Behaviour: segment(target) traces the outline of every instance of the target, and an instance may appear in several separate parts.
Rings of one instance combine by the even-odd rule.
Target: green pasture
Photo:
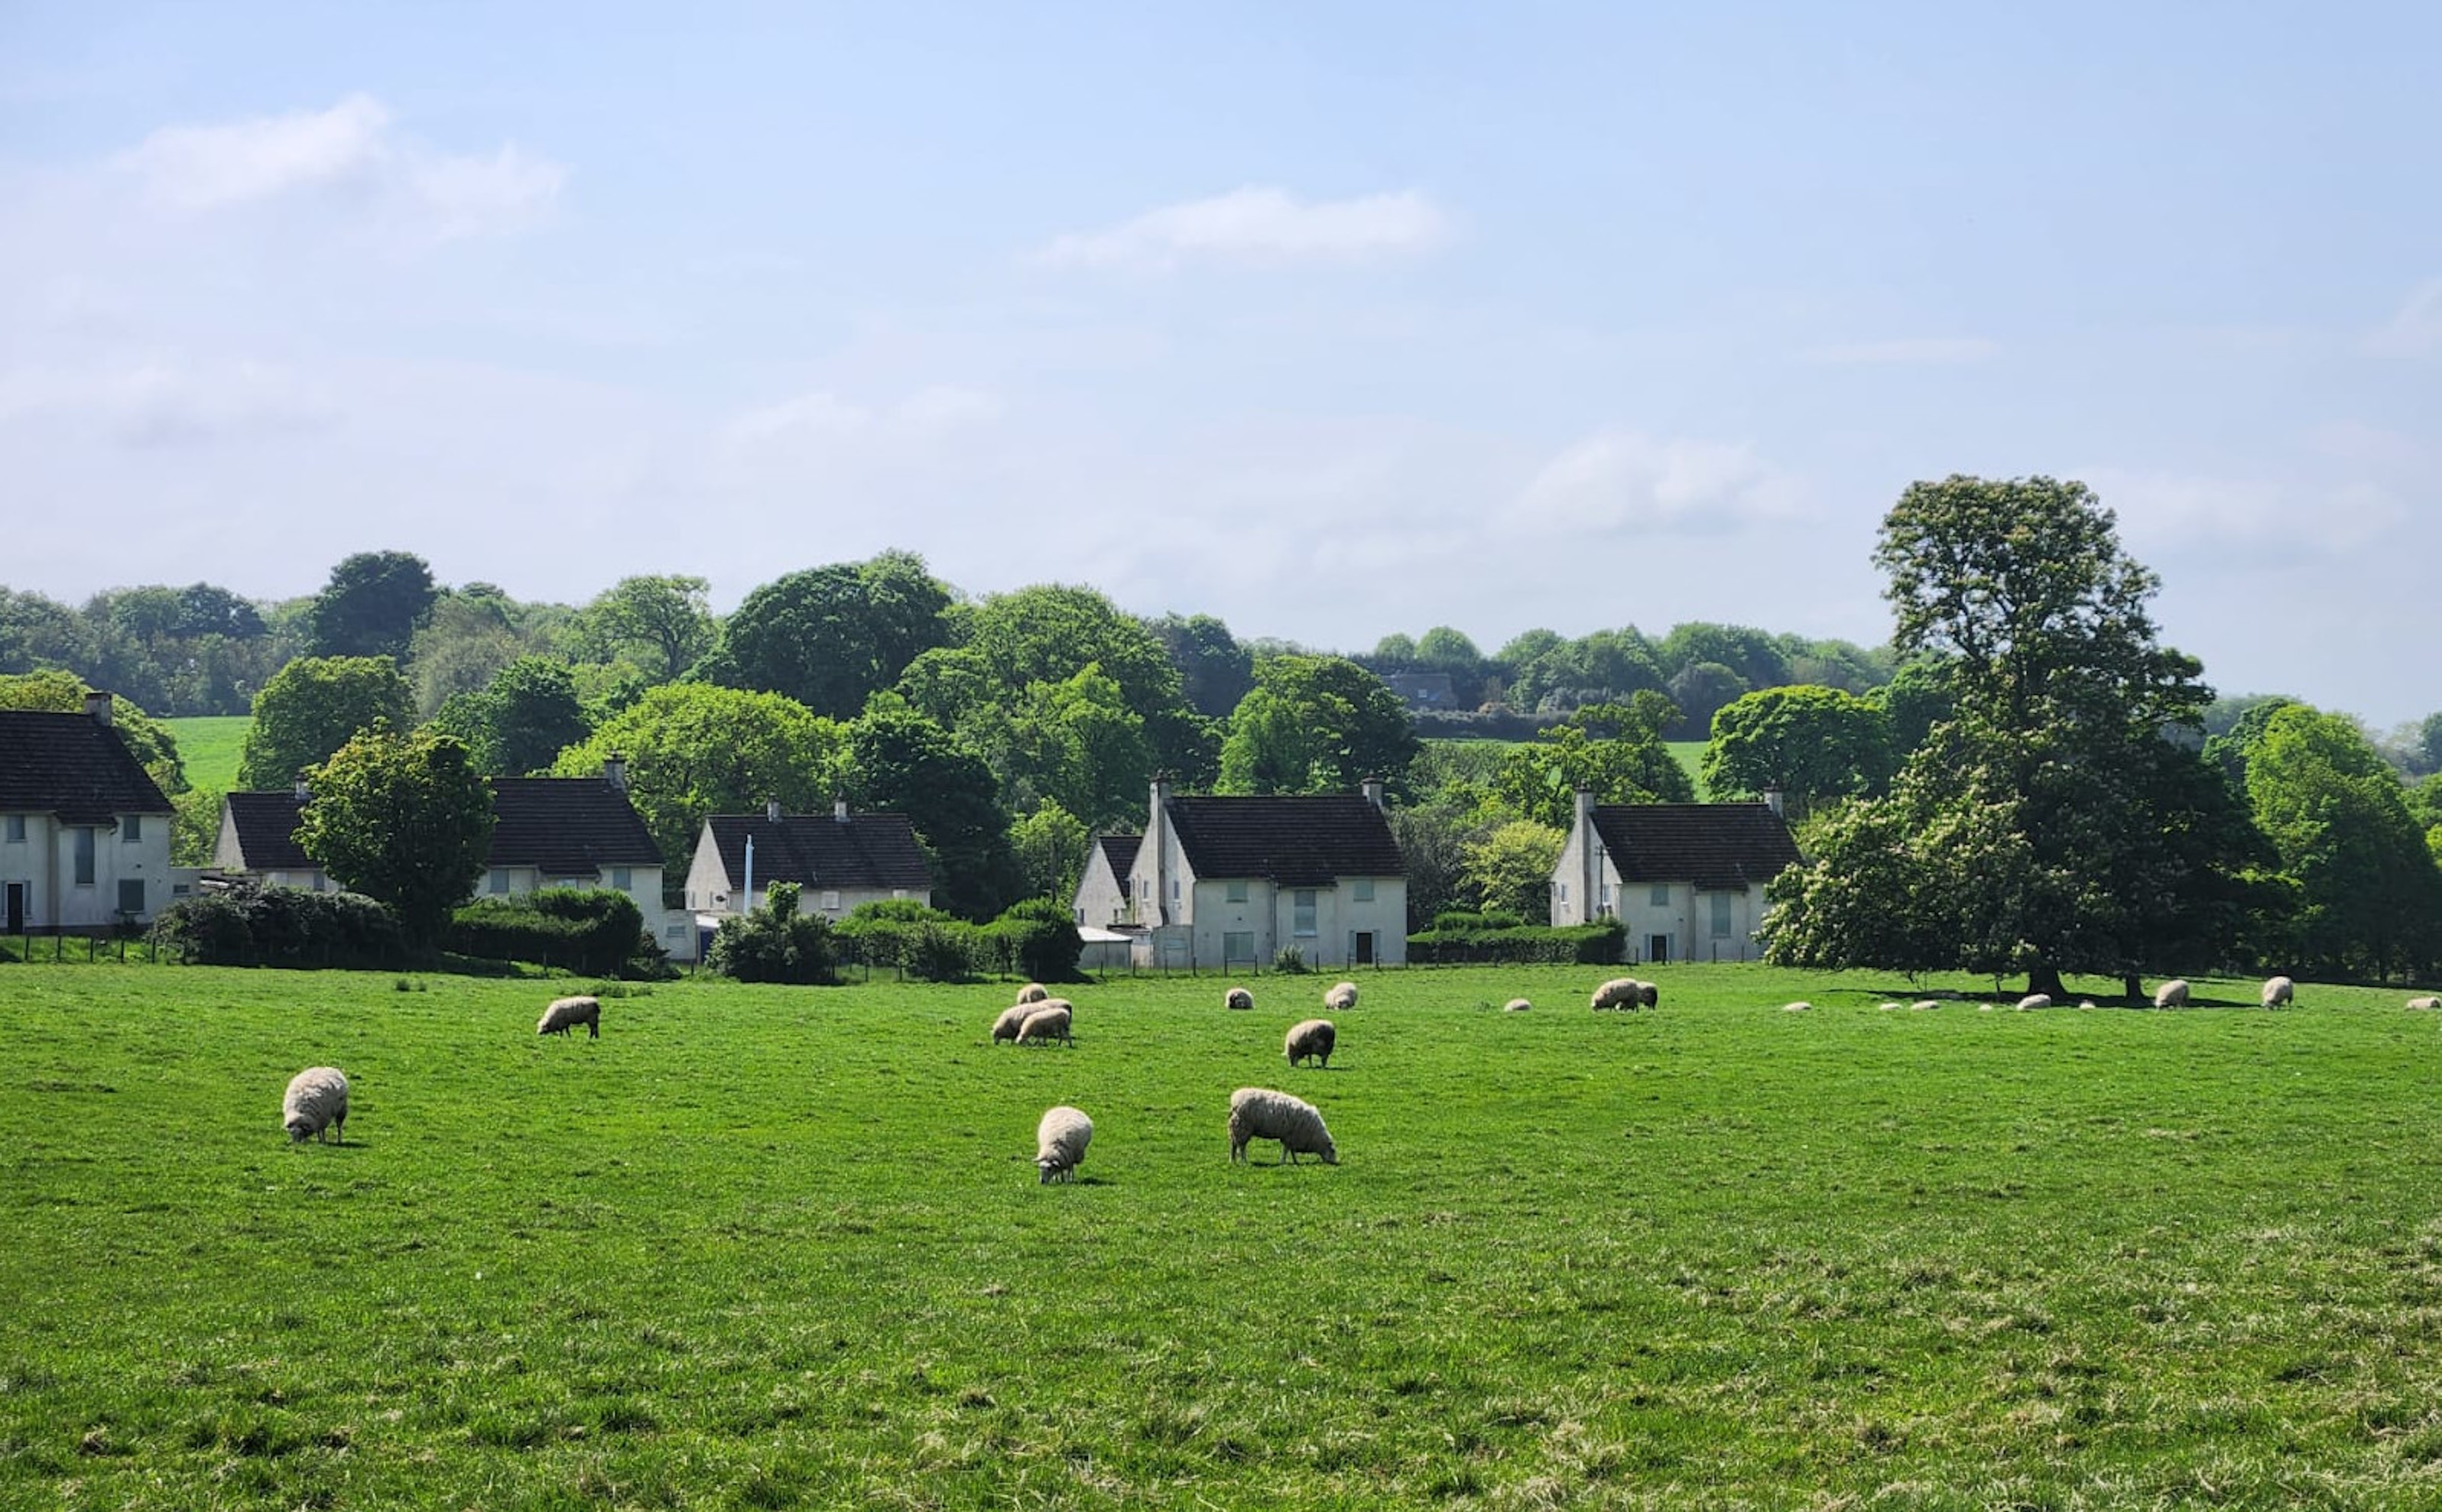
[[[2442,1230],[2436,1020],[2377,990],[2307,987],[2292,1011],[2255,1011],[2252,983],[2204,982],[2186,1011],[1879,1011],[1924,985],[1732,967],[1662,968],[1658,1011],[1591,1014],[1588,968],[1369,973],[1328,1070],[1287,1068],[1280,1040],[1329,979],[1261,977],[1254,1013],[1223,1012],[1216,978],[1080,984],[1074,1048],[993,1047],[985,1034],[1011,984],[787,990],[685,981],[607,1002],[600,1041],[537,1039],[547,983],[0,962],[0,1507],[2432,1507],[2442,1503]],[[1229,1163],[1222,1122],[1232,1087],[1284,1085],[1325,1112],[1343,1164]],[[290,1073],[327,1062],[355,1083],[346,1145],[287,1144],[278,1104]],[[1098,1131],[1076,1185],[1034,1184],[1034,1120],[1060,1101],[1085,1108]]]
[[[160,721],[173,733],[188,780],[192,787],[225,792],[236,788],[243,743],[251,722],[251,716],[217,716],[165,719]]]

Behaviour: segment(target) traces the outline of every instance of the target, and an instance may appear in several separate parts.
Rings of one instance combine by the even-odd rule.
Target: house
[[[1381,680],[1412,710],[1450,710],[1458,706],[1450,673],[1408,671],[1386,674]]]
[[[1267,964],[1285,948],[1295,947],[1309,965],[1328,967],[1404,963],[1407,922],[1406,868],[1385,813],[1382,783],[1370,779],[1358,794],[1254,797],[1175,796],[1165,777],[1152,784],[1148,829],[1128,869],[1129,922],[1139,927],[1136,965],[1231,971]]]
[[[112,695],[88,693],[84,714],[0,710],[0,927],[12,934],[98,931],[148,920],[172,900],[170,844],[174,810],[115,729]]]
[[[685,902],[702,925],[720,915],[742,915],[766,902],[771,884],[785,882],[800,885],[798,912],[838,920],[863,902],[908,898],[929,905],[935,882],[907,817],[892,813],[851,813],[843,799],[828,816],[784,814],[775,799],[761,815],[715,815],[707,818],[698,839],[685,884]]]
[[[1761,956],[1756,935],[1766,908],[1763,885],[1800,857],[1777,802],[1596,806],[1592,792],[1579,791],[1568,841],[1551,879],[1553,924],[1579,924],[1608,917],[1623,920],[1631,961],[1750,961]]]
[[[326,891],[336,886],[319,865],[304,853],[295,835],[309,792],[301,779],[292,792],[232,792],[224,796],[219,832],[213,855],[214,867],[225,875],[244,875],[268,884]]]
[[[1129,880],[1143,836],[1136,834],[1111,834],[1095,837],[1073,900],[1073,920],[1082,927],[1116,928],[1132,922]]]

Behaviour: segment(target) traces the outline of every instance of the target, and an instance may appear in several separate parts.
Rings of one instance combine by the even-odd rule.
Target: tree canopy
[[[1759,690],[1734,701],[1713,716],[1711,738],[1702,763],[1706,789],[1717,800],[1775,791],[1788,794],[1791,817],[1802,820],[1820,801],[1880,791],[1896,766],[1886,716],[1868,700],[1828,687],[1789,686]]]
[[[459,740],[428,729],[404,734],[385,726],[359,733],[310,773],[312,795],[301,817],[296,837],[301,848],[342,885],[389,904],[410,942],[428,946],[440,938],[455,906],[467,898],[483,871],[495,816],[490,794]]]
[[[1233,713],[1221,754],[1219,792],[1251,794],[1354,792],[1367,778],[1378,776],[1401,792],[1420,746],[1403,702],[1376,675],[1343,658],[1285,653],[1257,661],[1254,686]]]
[[[2246,765],[2245,789],[2257,823],[2277,851],[2284,871],[2298,884],[2298,907],[2290,938],[2300,965],[2323,974],[2384,975],[2431,963],[2442,939],[2442,877],[2397,777],[2360,729],[2347,719],[2291,702],[2272,710]]]
[[[836,564],[786,574],[751,592],[723,628],[719,647],[705,661],[706,676],[723,685],[784,695],[825,716],[844,720],[859,714],[871,694],[888,688],[918,655],[950,640],[950,591],[929,575],[920,556],[890,551],[861,564]]]
[[[358,553],[340,560],[314,599],[309,612],[308,653],[319,657],[388,657],[404,664],[413,637],[428,616],[438,593],[429,566],[419,556],[403,551]]]
[[[252,721],[244,739],[238,781],[242,789],[264,791],[288,788],[301,772],[323,761],[359,732],[385,720],[392,730],[404,730],[415,723],[412,692],[390,657],[301,657],[284,665],[255,698]]]

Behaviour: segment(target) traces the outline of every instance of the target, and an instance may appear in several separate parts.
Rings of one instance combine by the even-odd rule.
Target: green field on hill
[[[188,780],[192,787],[225,792],[236,787],[244,738],[251,723],[251,716],[218,716],[167,719],[161,721],[173,733]]]
[[[603,1039],[538,1040],[546,984],[125,966],[0,965],[8,1048],[0,1095],[0,1505],[84,1507],[1048,1506],[2432,1507],[2442,1493],[2442,1186],[2435,1178],[2437,1023],[2389,992],[2307,987],[2293,1011],[2254,1011],[2252,984],[2206,982],[2188,1011],[1880,1011],[1921,985],[1731,967],[1664,968],[1658,1011],[1590,1014],[1593,969],[1371,973],[1328,1070],[1287,1068],[1280,1042],[1328,979],[1261,977],[1255,1013],[1221,1011],[1216,978],[1079,984],[1074,1048],[993,1047],[985,1034],[1011,984],[786,990],[684,981],[606,1001]],[[1229,1163],[1226,1099],[1249,1083],[1288,1087],[1323,1109],[1342,1164]],[[277,1111],[289,1074],[325,1062],[355,1080],[346,1145],[289,1145]],[[1062,1101],[1091,1113],[1098,1131],[1076,1185],[1035,1185],[1034,1120]]]

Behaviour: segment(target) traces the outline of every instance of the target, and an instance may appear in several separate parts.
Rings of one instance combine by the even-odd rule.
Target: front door
[[[1649,961],[1654,963],[1667,963],[1670,957],[1670,937],[1665,933],[1649,936],[1648,956]]]
[[[1352,961],[1355,965],[1367,966],[1376,964],[1376,934],[1372,932],[1358,932],[1353,935]]]
[[[5,884],[5,933],[22,935],[26,928],[27,884],[13,882]]]

